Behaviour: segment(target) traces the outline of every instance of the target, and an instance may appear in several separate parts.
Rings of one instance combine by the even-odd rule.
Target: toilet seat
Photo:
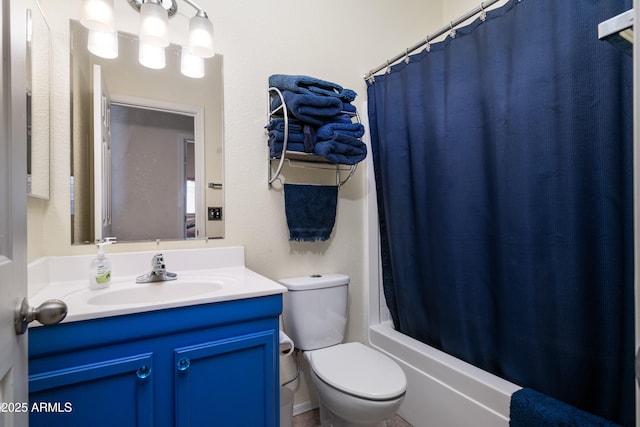
[[[333,387],[344,392],[360,398],[379,401],[395,399],[405,393],[407,384],[405,375],[401,368],[391,359],[383,354],[360,343],[354,342],[337,345],[309,352],[309,362],[315,374],[323,381]]]

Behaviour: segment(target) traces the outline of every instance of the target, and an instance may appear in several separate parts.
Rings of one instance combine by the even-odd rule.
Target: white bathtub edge
[[[407,377],[408,384],[407,395],[399,412],[401,416],[416,427],[461,427],[465,426],[486,427],[508,426],[510,397],[520,387],[416,340],[395,331],[389,321],[378,325],[371,325],[369,331],[369,339],[372,346],[393,358],[403,369]]]

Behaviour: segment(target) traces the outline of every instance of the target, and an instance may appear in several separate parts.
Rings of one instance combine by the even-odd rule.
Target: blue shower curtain
[[[384,291],[395,326],[400,331],[520,385],[527,386],[626,426],[634,425],[633,322],[632,124],[632,59],[597,37],[597,23],[631,8],[631,1],[561,0],[514,0],[489,13],[485,23],[478,20],[443,41],[397,64],[368,84],[369,117],[380,219]]]

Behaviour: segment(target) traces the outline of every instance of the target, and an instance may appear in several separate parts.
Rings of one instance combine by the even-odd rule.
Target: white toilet
[[[389,357],[360,343],[343,343],[347,320],[347,306],[349,277],[341,274],[326,274],[283,279],[279,282],[289,290],[284,295],[283,323],[286,333],[291,337],[297,348],[301,349],[312,373],[312,378],[319,400],[322,426],[345,427],[357,426],[384,427],[387,419],[398,411],[406,390],[406,378],[401,368]]]

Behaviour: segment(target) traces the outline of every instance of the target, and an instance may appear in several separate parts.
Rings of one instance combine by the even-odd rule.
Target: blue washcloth
[[[358,94],[350,89],[345,89],[340,85],[308,76],[300,75],[290,75],[276,74],[269,77],[269,86],[284,90],[302,94],[320,95],[336,97],[347,102],[353,101]]]
[[[319,126],[329,121],[334,117],[340,114],[343,109],[343,104],[338,98],[316,95],[304,94],[300,94],[288,91],[283,91],[282,94],[288,109],[295,118],[308,124],[315,126]],[[275,97],[272,102],[272,111],[281,105],[280,97]]]
[[[509,427],[515,427],[614,427],[619,425],[598,416],[586,412],[529,388],[524,388],[512,394],[510,406],[510,416]]]
[[[338,121],[339,122],[333,122],[327,123],[319,127],[316,133],[318,140],[330,140],[335,138],[338,133],[348,135],[357,138],[364,136],[364,126],[359,123],[353,123],[350,121],[346,123]]]
[[[284,184],[285,210],[286,218],[290,236],[288,240],[304,242],[324,241],[329,239],[334,226],[337,206],[338,186],[327,186]]]
[[[333,139],[317,142],[314,149],[315,153],[336,164],[340,164],[353,165],[358,163],[366,157],[367,151],[366,145],[360,140],[352,136],[338,133]]]

